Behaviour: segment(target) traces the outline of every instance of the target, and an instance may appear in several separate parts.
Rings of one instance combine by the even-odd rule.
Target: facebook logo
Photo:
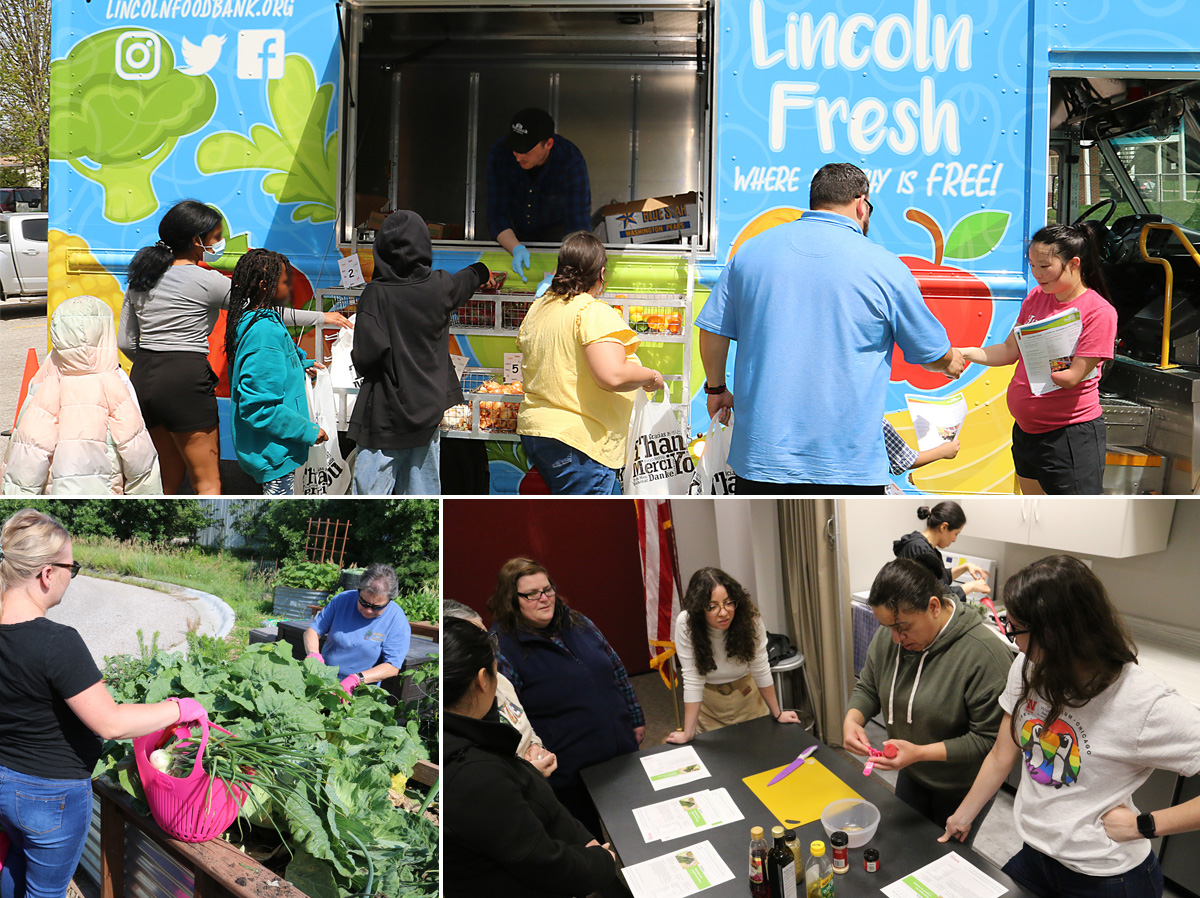
[[[262,30],[243,30],[238,33],[237,72],[238,78],[247,80],[280,79],[284,76],[284,31],[277,29],[266,29]]]

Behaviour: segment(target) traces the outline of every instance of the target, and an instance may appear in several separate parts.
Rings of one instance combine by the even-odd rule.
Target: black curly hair
[[[698,570],[691,577],[681,604],[688,616],[687,623],[692,642],[695,660],[699,673],[703,675],[716,668],[705,615],[715,588],[719,585],[726,590],[729,600],[736,602],[734,619],[727,632],[725,643],[727,657],[750,664],[755,654],[756,619],[759,613],[748,593],[735,579],[719,568],[706,567]]]
[[[278,311],[279,306],[275,298],[277,286],[282,278],[291,278],[291,264],[283,254],[264,249],[249,249],[237,262],[233,274],[225,337],[225,349],[228,362],[231,370],[234,362],[239,329],[246,315],[251,315],[250,322],[265,314]]]

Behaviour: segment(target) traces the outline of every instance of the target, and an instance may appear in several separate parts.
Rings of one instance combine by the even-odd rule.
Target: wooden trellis
[[[305,554],[309,561],[319,563],[334,563],[342,567],[351,522],[328,519],[309,519],[306,535]]]

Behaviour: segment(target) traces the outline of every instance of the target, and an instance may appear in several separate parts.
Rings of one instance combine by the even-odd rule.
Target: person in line
[[[57,306],[50,320],[50,341],[53,349],[31,382],[0,467],[3,495],[162,495],[158,457],[129,379],[119,364],[112,310],[107,304],[92,295],[68,298]]]
[[[895,794],[940,827],[967,794],[1000,726],[1002,714],[998,701],[1013,654],[998,634],[990,632],[976,612],[953,599],[935,573],[917,559],[900,558],[883,566],[870,589],[869,603],[881,626],[872,640],[843,724],[843,746],[852,753],[867,756],[872,748],[864,727],[882,708],[888,737],[884,744],[896,747],[895,758],[875,757],[876,769],[898,771]]]
[[[1003,343],[962,349],[965,360],[989,366],[1016,366],[1007,390],[1008,408],[1014,419],[1012,453],[1021,493],[1027,495],[1101,494],[1106,451],[1105,427],[1099,396],[1099,381],[1104,362],[1114,358],[1118,312],[1112,307],[1100,262],[1099,237],[1086,223],[1077,225],[1051,225],[1039,230],[1031,239],[1028,256],[1037,285],[1024,300],[1018,315],[1018,325],[1033,323],[1072,308],[1080,311],[1082,330],[1068,367],[1050,371],[1055,390],[1034,394],[1020,354],[1014,330]]]
[[[619,313],[602,299],[607,259],[603,244],[588,232],[569,234],[560,248],[556,272],[548,290],[532,304],[518,332],[517,349],[521,352],[525,394],[518,411],[517,430],[527,457],[554,494],[607,495],[621,492],[617,472],[626,462],[626,442],[633,406],[632,393],[640,388],[652,393],[665,387],[662,374],[641,364],[636,354],[640,341]]]
[[[557,768],[557,759],[553,752],[547,750],[531,724],[510,681],[502,674],[497,673],[497,692],[496,699],[497,709],[501,717],[520,733],[521,738],[516,750],[517,756],[529,761],[542,775],[548,777]],[[483,630],[487,629],[479,613],[463,603],[448,599],[443,601],[443,617],[467,620]]]
[[[46,613],[60,603],[81,566],[74,558],[71,536],[58,520],[30,508],[14,513],[0,528],[0,830],[10,843],[0,876],[0,894],[7,896],[64,896],[84,850],[92,818],[92,774],[105,739],[128,740],[178,724],[184,725],[206,719],[206,711],[195,699],[172,699],[150,704],[115,704],[88,649],[76,629],[49,620]]]
[[[990,594],[992,588],[986,583],[987,571],[973,563],[968,562],[949,568],[941,553],[956,541],[966,524],[966,516],[959,504],[951,500],[945,500],[932,507],[920,506],[917,510],[918,519],[926,522],[923,530],[911,532],[893,542],[893,552],[896,558],[913,558],[927,565],[937,575],[944,585],[956,598],[965,600],[967,596],[978,593],[984,595]],[[966,572],[971,578],[961,584],[954,582]]]
[[[528,108],[516,113],[511,120],[509,133],[490,147],[487,164],[487,219],[493,238],[512,256],[512,269],[525,282],[532,258],[525,242],[558,242],[571,232],[590,229],[591,219],[590,183],[585,159],[577,147],[556,132],[553,118],[544,109]]]
[[[833,163],[820,168],[810,186],[810,209],[799,220],[776,226],[747,242],[725,267],[696,321],[710,415],[726,422],[735,400],[725,381],[730,342],[738,342],[734,373],[740,401],[728,460],[737,476],[738,494],[883,494],[888,480],[888,461],[884,443],[879,437],[894,346],[899,344],[907,360],[957,379],[964,362],[923,299],[911,271],[895,255],[866,239],[872,209],[867,176],[851,163]]]
[[[404,612],[394,600],[399,593],[398,580],[394,567],[381,563],[371,563],[362,574],[357,589],[343,591],[331,599],[304,632],[303,641],[307,656],[337,668],[343,690],[349,695],[360,685],[376,683],[398,675],[404,665],[411,641],[411,628]],[[326,641],[322,650],[321,637]]]
[[[359,445],[352,486],[355,495],[440,495],[440,426],[446,409],[464,402],[460,381],[455,373],[449,353],[449,326],[452,312],[485,286],[496,287],[488,267],[477,262],[453,274],[432,268],[432,246],[426,222],[414,212],[403,210],[390,214],[374,238],[374,275],[360,296],[351,359],[362,382],[346,433]]]
[[[714,566],[696,570],[690,579],[674,629],[674,641],[682,673],[685,715],[683,730],[670,733],[665,742],[681,744],[690,742],[696,734],[770,715],[779,723],[800,723],[795,711],[781,709],[777,699],[767,655],[767,634],[758,611],[746,590],[730,575]]]
[[[526,558],[513,558],[503,565],[498,574],[496,588],[488,602],[500,653],[499,670],[511,681],[531,722],[557,757],[558,766],[548,779],[560,801],[596,836],[601,836],[599,817],[579,774],[583,768],[637,750],[645,734],[645,719],[622,662],[598,628],[584,615],[570,608],[556,589],[544,565]]]
[[[560,803],[546,781],[533,766],[516,755],[520,734],[499,716],[497,709],[497,663],[493,643],[488,634],[467,620],[446,619],[442,634],[443,757],[444,847],[443,894],[449,898],[540,898],[581,896],[599,892],[616,883],[616,860],[609,844],[602,844]]]
[[[291,265],[284,255],[263,249],[252,249],[240,258],[233,272],[229,313],[226,328],[226,355],[229,362],[233,444],[240,465],[263,489],[264,496],[285,496],[294,494],[295,471],[307,460],[309,448],[330,439],[327,432],[310,419],[304,381],[306,369],[315,365],[291,339],[279,311],[291,307],[292,287]]]
[[[225,251],[221,213],[202,203],[187,199],[169,209],[158,225],[159,241],[138,251],[130,263],[128,285],[119,323],[118,348],[133,361],[130,377],[160,460],[164,493],[177,494],[186,476],[197,495],[220,495],[218,413],[215,390],[218,380],[208,361],[208,338],[217,321],[219,310],[229,308],[231,281],[218,272],[200,265],[215,262]],[[341,313],[284,309],[280,311],[284,325],[350,327],[350,323]]]
[[[1002,868],[1007,875],[1039,898],[1086,898],[1114,894],[1136,898],[1161,898],[1164,878],[1149,839],[1200,828],[1200,797],[1171,808],[1140,813],[1132,796],[1156,768],[1187,776],[1200,774],[1200,711],[1157,677],[1138,666],[1136,648],[1100,580],[1080,559],[1060,554],[1035,561],[1005,582],[1006,629],[1020,653],[1011,664],[1000,704],[1005,715],[993,745],[968,794],[947,820],[941,841],[968,838],[980,809],[991,799],[1019,760],[1024,763],[1014,805],[1014,823],[1024,845]]]

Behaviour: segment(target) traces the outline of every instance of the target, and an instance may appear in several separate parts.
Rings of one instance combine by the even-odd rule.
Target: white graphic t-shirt
[[[1189,776],[1200,772],[1200,712],[1170,687],[1135,664],[1127,664],[1117,681],[1082,708],[1066,708],[1059,719],[1046,726],[1049,704],[1034,694],[1017,708],[1022,685],[1021,671],[1026,657],[1020,653],[1012,665],[1000,704],[1014,719],[1024,767],[1014,807],[1016,829],[1025,843],[1073,870],[1091,876],[1112,876],[1128,871],[1145,860],[1151,845],[1144,839],[1120,843],[1109,840],[1101,820],[1104,812],[1123,804],[1137,811],[1131,796],[1156,767]]]

